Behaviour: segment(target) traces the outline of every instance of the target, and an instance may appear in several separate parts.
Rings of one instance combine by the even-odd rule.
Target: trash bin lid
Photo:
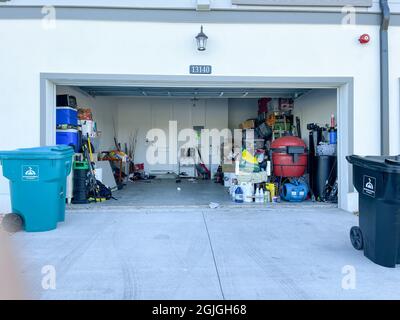
[[[400,174],[400,156],[367,156],[363,157],[355,155],[350,156],[345,157],[351,164],[356,165],[368,169],[376,170],[385,172],[390,173],[395,173]]]
[[[63,145],[59,145],[55,146],[51,146],[32,148],[28,148],[18,149],[10,151],[0,151],[0,160],[10,160],[31,159],[29,160],[36,159],[43,159],[54,160],[61,159],[73,156],[74,152],[73,148],[69,146]]]

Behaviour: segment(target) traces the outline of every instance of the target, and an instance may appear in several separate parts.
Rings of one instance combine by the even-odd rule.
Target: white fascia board
[[[0,7],[5,6],[15,7],[38,6],[50,6],[93,8],[124,8],[147,9],[161,9],[184,10],[196,10],[198,2],[198,0],[113,0],[24,0],[12,0],[4,2],[0,1]],[[311,6],[262,6],[240,5],[232,4],[232,0],[209,0],[211,10],[254,11],[281,11],[320,12],[341,12],[343,8],[339,7]],[[375,13],[380,12],[379,0],[373,0],[371,7],[358,7],[356,12],[366,12]],[[400,13],[400,0],[389,0],[389,4],[391,8],[392,13]]]
[[[197,0],[197,5],[196,10],[201,11],[209,11],[211,8],[211,0]]]
[[[272,5],[275,6],[277,5],[282,6],[337,6],[335,7],[344,6],[353,6],[370,7],[373,0],[232,0],[232,4],[245,5],[251,5],[270,6]]]
[[[6,2],[0,2],[0,6],[50,6],[73,7],[87,7],[102,8],[100,7],[109,8],[121,8],[162,9],[196,9],[197,0],[167,0],[169,1],[161,0],[106,0],[11,0]]]

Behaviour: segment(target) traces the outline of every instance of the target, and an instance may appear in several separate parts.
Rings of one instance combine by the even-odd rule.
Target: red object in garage
[[[359,41],[362,44],[366,44],[370,42],[370,35],[366,34],[364,34],[360,36]]]
[[[307,150],[305,142],[301,139],[297,137],[291,136],[287,136],[275,140],[271,143],[273,171],[275,176],[282,177],[300,177],[304,175],[307,167],[307,163],[308,159]]]
[[[262,98],[258,100],[258,112],[259,114],[268,112],[268,106],[272,99],[270,98]]]

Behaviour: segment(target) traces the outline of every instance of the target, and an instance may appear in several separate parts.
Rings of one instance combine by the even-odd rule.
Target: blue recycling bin
[[[39,232],[52,230],[57,227],[57,223],[65,220],[66,184],[66,178],[70,174],[72,165],[72,159],[74,152],[73,148],[69,146],[52,146],[46,147],[23,149],[19,149],[12,151],[0,151],[0,162],[3,168],[3,175],[9,180],[12,212],[20,216],[23,222],[23,227],[26,232]]]

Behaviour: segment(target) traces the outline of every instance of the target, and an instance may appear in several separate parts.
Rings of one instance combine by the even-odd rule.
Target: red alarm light
[[[360,36],[359,41],[362,44],[366,44],[370,42],[370,36],[368,34],[364,34]]]

